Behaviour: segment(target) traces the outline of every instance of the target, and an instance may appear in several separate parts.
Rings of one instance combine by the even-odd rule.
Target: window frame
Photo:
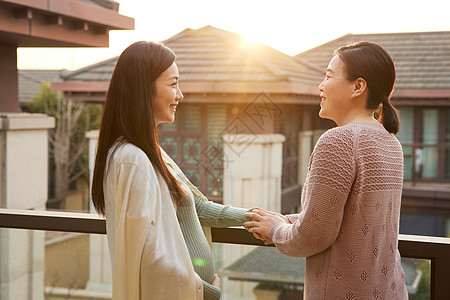
[[[399,106],[400,114],[403,107],[404,108],[411,107],[413,111],[413,139],[412,143],[405,143],[400,141],[403,148],[408,147],[412,148],[411,156],[412,160],[412,175],[410,179],[405,179],[406,182],[418,183],[450,183],[450,178],[445,177],[446,150],[450,150],[450,143],[446,144],[446,126],[447,120],[450,116],[447,112],[450,111],[450,107],[426,106]],[[424,178],[421,176],[422,168],[417,167],[417,161],[418,149],[428,148],[426,147],[433,147],[437,148],[437,156],[436,169],[437,167],[436,177],[432,178]],[[424,123],[423,112],[428,109],[433,109],[438,111],[438,139],[436,144],[425,144],[422,139],[423,135],[423,121]]]

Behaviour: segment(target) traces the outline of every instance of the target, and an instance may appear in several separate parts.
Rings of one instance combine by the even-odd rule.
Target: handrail
[[[105,219],[95,214],[83,213],[77,213],[58,211],[46,211],[26,210],[8,209],[0,208],[0,228],[10,228],[34,230],[59,231],[95,234],[106,234],[106,224]],[[398,247],[402,257],[425,259],[431,260],[431,299],[448,299],[450,292],[450,286],[447,281],[450,268],[450,238],[445,238],[400,234]],[[254,238],[253,235],[242,228],[212,228],[212,232],[213,242],[224,243],[264,246],[263,242]]]
[[[0,227],[7,228],[11,228],[35,230],[57,231],[72,232],[98,234],[106,234],[106,224],[105,219],[95,214],[85,213],[77,213],[58,211],[48,211],[28,210],[8,209],[0,208]]]

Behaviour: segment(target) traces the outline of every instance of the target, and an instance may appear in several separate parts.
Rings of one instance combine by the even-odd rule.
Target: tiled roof
[[[330,60],[335,49],[341,46],[360,41],[368,41],[377,43],[384,47],[392,57],[396,66],[397,76],[397,89],[450,89],[450,31],[443,31],[441,32],[422,32],[400,33],[366,34],[349,34],[336,39],[297,55],[296,58],[306,61],[315,65],[324,71]]]
[[[52,82],[61,81],[60,75],[62,70],[28,70],[22,69],[18,71],[18,83],[19,99],[19,103],[25,103],[33,99],[35,95],[40,89],[42,83],[47,83]]]
[[[280,284],[301,286],[304,284],[305,270],[305,257],[293,257],[287,256],[281,253],[274,247],[257,247],[249,253],[238,259],[230,265],[223,268],[219,271],[220,275],[227,277],[233,280],[238,280],[262,282],[276,283]],[[418,284],[423,274],[417,271],[418,268],[414,259],[402,258],[401,264],[405,274],[405,281],[409,293],[416,294]]]
[[[115,67],[118,57],[118,56],[87,66],[82,68],[74,71],[66,71],[61,74],[61,77],[65,80],[88,81],[109,81]]]
[[[177,62],[180,72],[180,80],[185,81],[215,81],[280,82],[284,81],[309,83],[314,82],[323,75],[313,67],[302,63],[287,55],[265,45],[251,46],[244,43],[240,35],[215,28],[210,25],[196,30],[187,29],[163,42],[177,54]],[[65,80],[109,81],[117,59],[116,57],[64,75]]]
[[[181,80],[192,81],[288,81],[295,82],[299,81],[308,83],[312,81],[319,75],[318,71],[304,65],[285,54],[265,45],[250,45],[245,43],[240,35],[210,26],[194,30],[188,29],[165,41],[166,45],[173,49],[177,55],[177,63],[180,68]]]
[[[259,281],[297,285],[303,285],[305,273],[305,257],[292,257],[281,254],[275,247],[257,247],[248,254],[243,256],[230,265],[220,270],[221,275],[229,277],[232,279],[240,280]]]

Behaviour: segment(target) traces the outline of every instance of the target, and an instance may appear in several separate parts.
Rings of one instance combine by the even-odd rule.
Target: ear
[[[353,86],[353,91],[352,96],[354,97],[358,97],[362,95],[366,92],[367,88],[367,83],[363,78],[359,78],[355,80]]]

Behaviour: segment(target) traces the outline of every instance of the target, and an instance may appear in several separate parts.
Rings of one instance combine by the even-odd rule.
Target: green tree
[[[51,164],[50,171],[55,173],[50,176],[54,180],[53,187],[54,202],[61,208],[64,204],[65,198],[69,188],[69,185],[81,176],[87,176],[88,172],[88,141],[84,134],[89,130],[98,129],[102,106],[99,104],[86,104],[76,101],[65,99],[61,93],[51,90],[48,84],[42,84],[39,92],[35,95],[34,99],[27,104],[28,111],[32,113],[43,113],[55,117],[55,128],[49,132],[49,156]]]
[[[418,285],[417,291],[415,295],[410,295],[409,298],[411,300],[426,300],[430,299],[430,287],[431,275],[430,277],[431,269],[431,262],[428,260],[422,259],[424,260],[418,260],[416,263],[419,271],[422,272],[422,276]]]

